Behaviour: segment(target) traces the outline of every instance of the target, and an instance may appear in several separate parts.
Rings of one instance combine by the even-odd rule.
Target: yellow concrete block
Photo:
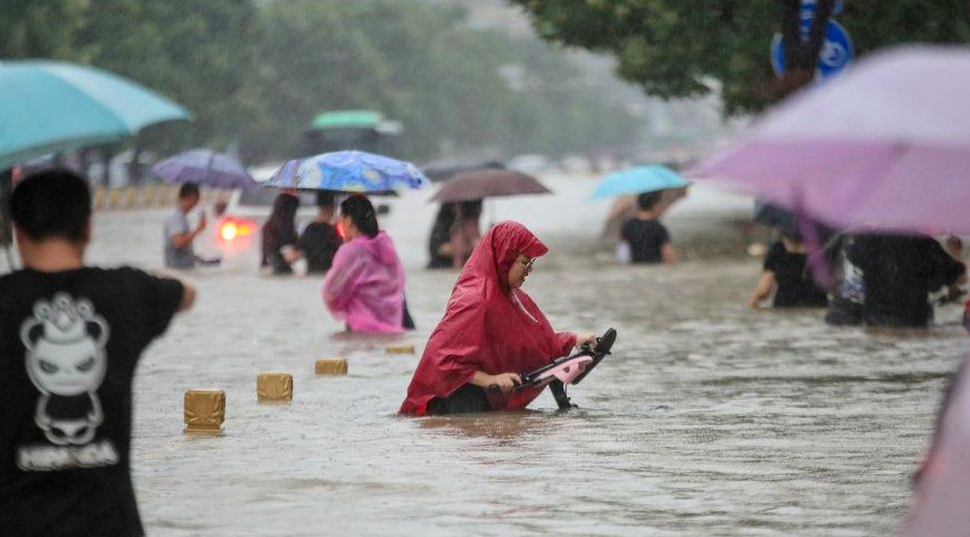
[[[260,373],[257,377],[257,394],[259,402],[287,402],[292,400],[293,396],[293,378],[291,374],[283,373]]]
[[[184,419],[186,427],[185,432],[218,432],[225,418],[226,395],[222,390],[208,389],[210,390],[189,390],[184,393]]]
[[[415,349],[414,345],[388,345],[385,349],[386,354],[415,354]]]
[[[131,208],[135,208],[136,204],[138,191],[137,187],[130,186],[125,189],[123,207],[127,209]]]
[[[315,371],[317,375],[346,375],[348,371],[348,365],[347,360],[340,358],[334,359],[320,359],[315,362]]]
[[[140,206],[144,208],[148,208],[153,206],[155,194],[155,185],[147,185],[142,187],[141,196],[141,202]]]
[[[121,197],[121,191],[118,189],[110,189],[108,192],[108,199],[107,208],[116,209],[118,208],[120,203]]]
[[[94,210],[100,210],[103,208],[105,201],[105,189],[103,186],[99,186],[95,189],[94,204]]]
[[[168,205],[168,198],[167,198],[169,191],[167,185],[158,185],[154,193],[153,204],[158,207],[164,206]]]

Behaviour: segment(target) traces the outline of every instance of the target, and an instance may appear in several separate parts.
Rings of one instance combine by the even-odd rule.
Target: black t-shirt
[[[86,268],[50,273],[26,269],[0,277],[0,535],[5,537],[64,536],[130,537],[143,535],[129,472],[132,402],[131,385],[138,358],[151,341],[163,333],[180,305],[185,288],[176,280],[157,278],[132,268],[112,269]]]
[[[656,263],[662,261],[662,246],[670,242],[670,236],[668,230],[656,219],[645,220],[634,218],[625,223],[621,231],[621,237],[630,245],[631,261],[635,263]]]
[[[819,289],[813,279],[807,264],[807,255],[803,253],[792,253],[787,250],[782,241],[777,241],[769,248],[764,261],[764,270],[774,272],[777,287],[773,303],[774,307],[823,307],[827,305],[827,294]]]
[[[305,229],[299,240],[298,247],[305,255],[307,262],[307,269],[309,273],[323,273],[330,269],[335,254],[340,245],[340,239],[334,226],[321,222],[312,222]]]
[[[866,324],[874,326],[919,327],[926,326],[932,317],[932,308],[928,301],[928,293],[953,283],[966,271],[965,265],[951,257],[936,240],[925,236],[872,235],[858,235],[848,252],[849,260],[863,271],[865,294],[863,317]]]

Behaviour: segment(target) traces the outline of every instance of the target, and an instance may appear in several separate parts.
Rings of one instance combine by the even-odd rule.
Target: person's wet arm
[[[176,281],[182,288],[181,298],[178,305],[176,312],[183,312],[192,308],[197,296],[197,291],[194,285],[179,275],[171,271],[163,270],[154,272],[156,277]]]
[[[183,312],[192,308],[197,296],[197,292],[194,286],[186,281],[180,279],[183,289],[182,299],[180,303],[177,312]]]
[[[766,270],[761,275],[752,293],[747,302],[747,305],[752,308],[757,308],[769,297],[774,286],[775,280],[775,272]]]
[[[663,263],[670,264],[676,263],[678,259],[677,251],[672,245],[669,232],[665,227],[661,227],[661,233],[660,237],[661,247],[661,259]]]
[[[171,234],[170,236],[173,246],[178,249],[183,249],[191,245],[197,236],[203,232],[206,226],[206,218],[204,214],[200,218],[199,223],[195,230],[191,230],[185,229]]]
[[[468,383],[488,390],[493,385],[497,386],[502,392],[507,393],[511,391],[518,385],[522,383],[521,376],[516,373],[503,373],[495,375],[488,374],[481,371],[476,371]]]
[[[568,355],[574,347],[578,348],[582,343],[576,333],[567,331],[563,332],[559,332],[555,334],[555,346],[558,350],[558,354],[555,358],[562,356]]]
[[[662,245],[661,251],[662,261],[667,264],[672,264],[678,262],[678,255],[676,250],[669,242]]]
[[[929,239],[926,257],[928,261],[929,272],[928,277],[930,292],[945,286],[948,287],[957,286],[967,281],[966,266],[963,262],[957,260],[944,250],[942,246],[934,240]]]

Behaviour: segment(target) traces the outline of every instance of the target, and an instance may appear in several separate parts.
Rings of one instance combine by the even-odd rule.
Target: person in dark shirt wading
[[[84,256],[91,234],[91,196],[86,181],[70,172],[54,170],[28,177],[15,188],[11,198],[11,211],[18,248],[25,268],[0,277],[0,515],[0,535],[7,537],[128,537],[144,535],[135,499],[129,469],[132,403],[131,385],[138,360],[149,343],[164,332],[175,313],[190,308],[195,296],[194,288],[175,279],[155,277],[133,268],[106,269],[84,266]]]
[[[747,303],[749,307],[757,308],[774,293],[773,306],[777,308],[800,307],[810,308],[827,306],[828,300],[827,293],[816,285],[809,268],[807,250],[800,236],[792,232],[785,232],[769,249],[764,261],[762,274]]]
[[[331,268],[334,256],[341,243],[340,237],[335,227],[332,223],[336,208],[336,201],[334,195],[328,192],[318,192],[316,198],[318,213],[317,218],[305,228],[298,241],[298,249],[291,257],[291,261],[303,256],[307,261],[307,274],[323,274]]]
[[[669,232],[663,224],[659,222],[659,211],[657,207],[663,195],[663,191],[640,193],[637,200],[639,208],[636,216],[625,223],[622,228],[621,233],[622,240],[629,246],[630,258],[631,263],[675,263],[677,259],[676,251],[671,244]]]

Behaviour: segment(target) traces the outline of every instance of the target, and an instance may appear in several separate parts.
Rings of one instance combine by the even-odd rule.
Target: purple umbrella
[[[863,227],[886,230],[970,233],[970,104],[970,49],[962,47],[911,46],[873,54],[842,77],[803,92],[784,103],[752,129],[744,143],[691,169],[687,174],[739,184],[772,201],[840,227]]]
[[[906,523],[905,537],[965,537],[970,529],[970,428],[970,369],[966,361],[958,374],[954,376],[932,447],[920,472],[917,487],[917,497]]]
[[[214,188],[237,189],[235,188],[248,189],[258,186],[257,182],[251,177],[241,163],[227,155],[204,149],[198,149],[181,153],[168,158],[155,164],[151,170],[154,175],[170,183],[193,183]]]
[[[443,186],[430,200],[443,203],[477,200],[492,197],[551,193],[549,189],[532,176],[514,170],[482,169],[458,174]]]

